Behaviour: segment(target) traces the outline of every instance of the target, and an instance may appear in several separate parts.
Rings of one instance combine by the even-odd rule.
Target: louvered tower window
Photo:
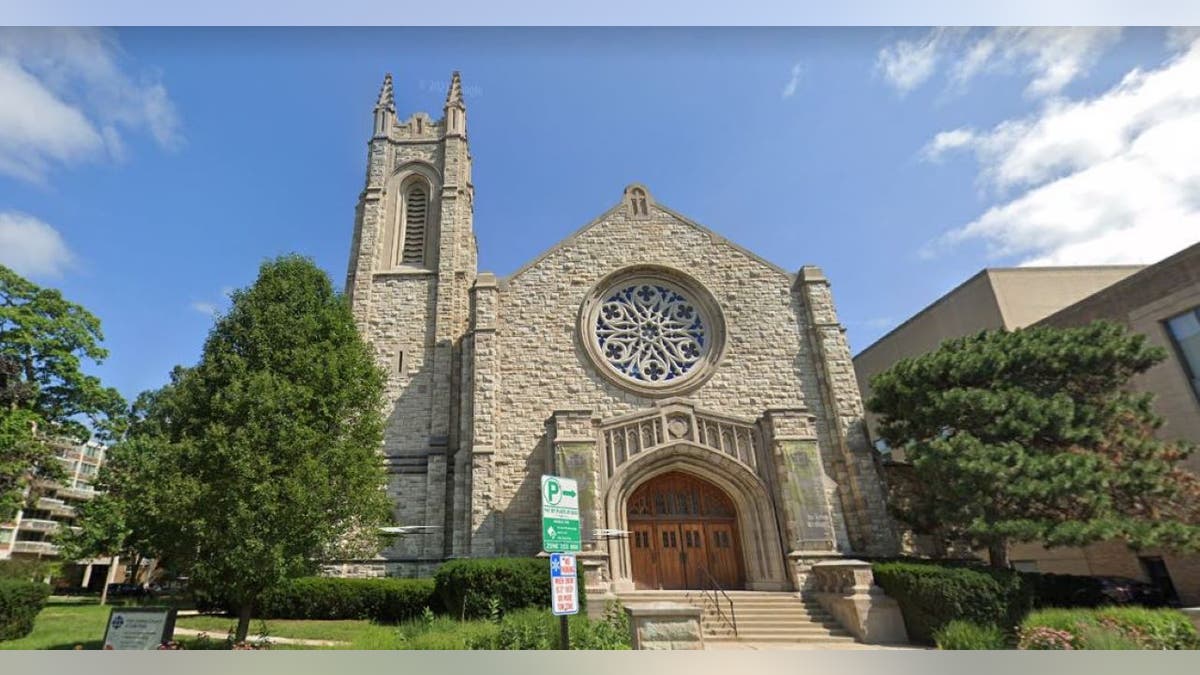
[[[405,218],[404,237],[401,262],[405,264],[420,264],[424,263],[425,240],[428,206],[428,197],[424,188],[419,185],[413,185],[407,191],[405,198]]]

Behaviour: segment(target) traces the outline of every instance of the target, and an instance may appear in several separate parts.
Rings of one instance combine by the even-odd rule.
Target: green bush
[[[1077,633],[1077,637],[1082,649],[1091,650],[1138,650],[1142,647],[1137,641],[1120,631],[1105,628],[1098,626],[1082,626]]]
[[[440,611],[441,605],[436,596],[434,582],[430,579],[404,579],[392,578],[358,579],[322,577],[306,577],[289,581],[267,593],[256,611],[257,618],[274,619],[367,619],[382,623],[396,623],[421,616],[426,608]]]
[[[1094,609],[1044,609],[1033,612],[1021,622],[1019,648],[1099,649],[1134,648],[1161,650],[1184,650],[1200,648],[1200,638],[1195,627],[1185,615],[1174,609],[1155,609],[1125,606]],[[1060,634],[1068,646],[1039,646],[1038,638],[1053,633]],[[1136,647],[1119,647],[1131,643]]]
[[[61,564],[31,559],[7,559],[0,561],[0,579],[39,582],[56,573],[61,566]]]
[[[475,558],[453,560],[441,565],[435,574],[436,592],[447,613],[457,618],[487,618],[498,612],[500,616],[524,607],[549,608],[551,600],[550,587],[550,567],[548,558]],[[585,596],[580,588],[580,606],[584,608]]]
[[[7,640],[21,638],[32,632],[35,620],[50,594],[50,588],[47,584],[9,579],[0,579],[0,640]]]
[[[1007,640],[1005,632],[993,624],[981,625],[961,620],[952,620],[933,632],[933,638],[938,648],[944,650],[996,650],[1005,649],[1007,645]]]
[[[560,648],[560,619],[544,609],[527,609],[510,612],[496,623],[496,630],[477,633],[466,641],[466,648],[480,650],[551,650]],[[607,608],[603,619],[591,622],[585,614],[571,615],[567,623],[571,650],[619,650],[631,648],[628,621],[625,613],[618,603],[613,603]]]
[[[954,619],[958,619],[982,625],[994,625],[1004,628],[1016,626],[1033,605],[1032,590],[1018,573],[984,568],[946,567],[930,564],[904,563],[878,563],[872,566],[876,583],[898,602],[910,639],[918,643],[933,644],[933,633]]]

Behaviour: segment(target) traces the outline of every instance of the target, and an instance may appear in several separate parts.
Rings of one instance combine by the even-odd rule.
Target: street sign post
[[[543,550],[550,553],[580,551],[581,547],[578,488],[576,480],[563,477],[543,475],[541,481]]]

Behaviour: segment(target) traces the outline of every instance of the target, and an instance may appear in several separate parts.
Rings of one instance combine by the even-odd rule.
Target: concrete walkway
[[[348,645],[349,643],[337,641],[290,638],[268,636],[262,639],[266,642],[272,644],[282,644],[297,645],[319,647],[335,647]],[[192,629],[176,627],[174,631],[174,636],[195,637],[201,634],[207,634],[214,639],[217,639],[212,631],[204,631]],[[249,638],[247,642],[257,642],[258,638]]]
[[[718,642],[705,642],[705,650],[761,650],[765,651],[782,650],[917,650],[925,648],[913,646],[893,645],[871,645],[854,642],[832,642],[824,643],[814,642],[808,643],[768,642],[747,642],[722,641]]]

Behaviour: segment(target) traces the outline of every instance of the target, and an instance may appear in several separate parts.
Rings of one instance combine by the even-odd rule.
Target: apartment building
[[[0,559],[26,559],[56,561],[60,559],[60,550],[54,536],[66,528],[74,528],[79,506],[95,497],[96,493],[94,486],[99,471],[105,460],[106,446],[92,441],[83,444],[56,442],[56,459],[62,463],[66,475],[62,483],[40,481],[34,488],[38,494],[36,501],[17,513],[12,521],[0,524]],[[111,579],[109,558],[68,562],[61,571],[63,585],[82,586],[99,590],[107,579]]]

